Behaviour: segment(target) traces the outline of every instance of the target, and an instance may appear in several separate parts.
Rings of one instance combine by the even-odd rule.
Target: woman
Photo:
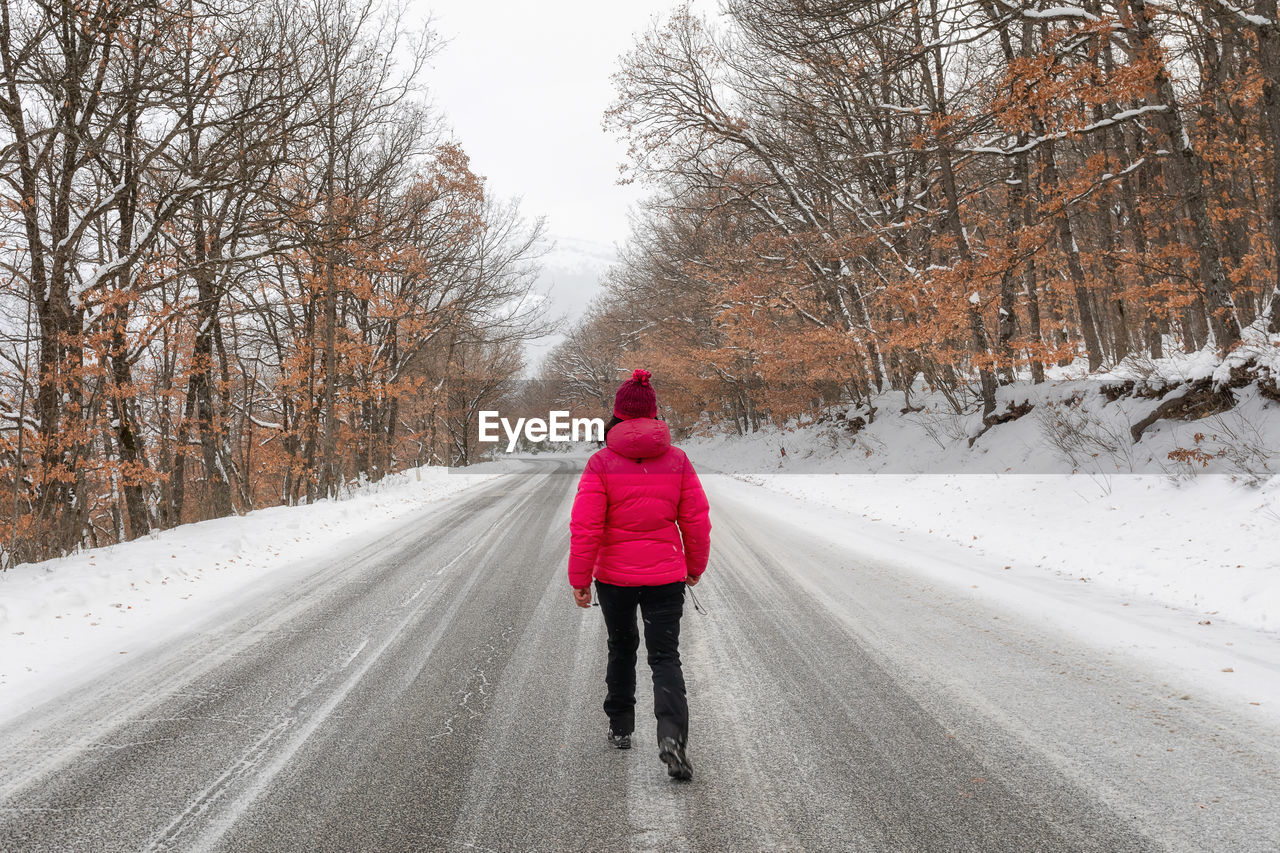
[[[571,514],[571,545],[568,572],[577,605],[591,607],[593,576],[608,635],[607,696],[603,705],[610,722],[609,743],[620,749],[630,749],[634,722],[637,648],[640,643],[635,611],[642,613],[648,662],[652,671],[659,756],[674,779],[691,780],[692,769],[687,756],[688,709],[678,645],[685,586],[696,585],[707,565],[710,543],[709,507],[698,477],[684,452],[672,446],[668,426],[657,418],[656,396],[647,370],[637,370],[615,393],[614,417],[606,427],[606,446],[591,456],[582,475]]]

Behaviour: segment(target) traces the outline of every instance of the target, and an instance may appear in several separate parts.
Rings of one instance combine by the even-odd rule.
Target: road
[[[1182,690],[1121,654],[1103,656],[1040,622],[874,562],[772,516],[732,481],[712,483],[713,557],[699,594],[708,615],[685,609],[683,650],[691,698],[693,783],[671,782],[657,760],[651,718],[641,713],[635,750],[608,749],[602,712],[604,637],[599,611],[573,608],[564,575],[575,464],[536,462],[410,520],[394,535],[281,586],[264,583],[253,598],[0,730],[0,850],[9,851],[783,851],[995,851],[1274,850],[1280,819],[1276,733]],[[652,707],[641,678],[640,708]]]

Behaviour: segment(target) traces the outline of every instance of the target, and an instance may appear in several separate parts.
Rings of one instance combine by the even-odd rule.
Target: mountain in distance
[[[535,289],[547,298],[550,316],[564,317],[568,326],[578,319],[598,292],[605,274],[617,261],[617,251],[613,246],[594,240],[556,234],[547,236],[546,243],[550,248],[541,260],[541,270]],[[557,333],[529,342],[526,346],[527,371],[535,375],[540,362],[551,349],[563,339],[563,333]]]

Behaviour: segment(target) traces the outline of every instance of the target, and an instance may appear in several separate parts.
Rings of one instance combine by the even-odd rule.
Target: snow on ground
[[[1280,474],[1280,405],[1259,396],[1254,386],[1242,390],[1237,407],[1223,415],[1192,422],[1159,421],[1134,445],[1127,428],[1159,402],[1133,397],[1109,402],[1097,382],[1066,379],[1015,392],[1035,406],[1028,415],[991,429],[969,446],[976,418],[947,415],[945,403],[925,394],[910,400],[925,411],[904,413],[901,393],[880,397],[875,418],[855,433],[847,425],[867,410],[852,410],[836,421],[785,431],[766,429],[748,436],[723,435],[694,438],[681,444],[700,468],[721,471],[768,489],[839,509],[857,522],[946,544],[952,561],[1016,573],[1042,573],[1196,612],[1208,623],[1223,618],[1257,629],[1280,632]],[[1207,466],[1170,461],[1168,453],[1178,447],[1199,447],[1208,457]]]
[[[945,397],[918,385],[909,398],[896,391],[878,396],[872,406],[830,412],[826,419],[743,435],[711,434],[680,442],[702,472],[715,471],[763,487],[753,498],[736,489],[721,489],[725,505],[741,499],[881,564],[1066,631],[1107,655],[1124,648],[1180,684],[1191,679],[1254,714],[1280,715],[1280,521],[1280,404],[1255,382],[1237,383],[1232,371],[1248,362],[1259,381],[1280,376],[1280,336],[1263,336],[1254,328],[1243,346],[1225,360],[1212,354],[1175,352],[1163,360],[1135,359],[1087,379],[1080,365],[1053,369],[1046,383],[1001,388],[998,413],[1019,410],[1021,416],[985,429],[979,413],[960,415]],[[1134,442],[1130,429],[1190,383],[1211,380],[1219,387],[1234,383],[1231,409],[1194,420],[1158,420]]]
[[[409,470],[354,490],[340,499],[304,506],[267,508],[242,515],[181,526],[134,541],[86,551],[55,560],[17,566],[0,575],[0,720],[23,710],[132,653],[161,642],[227,604],[258,580],[283,573],[302,573],[386,535],[405,516],[511,470],[510,462],[495,462],[460,470],[430,467]]]
[[[1061,602],[1062,610],[1084,615],[1094,599],[1100,612],[1117,603],[1171,609],[1194,631],[1280,631],[1280,405],[1252,384],[1234,389],[1235,407],[1196,421],[1156,421],[1135,444],[1129,429],[1161,403],[1158,395],[1116,394],[1114,382],[1155,389],[1230,372],[1197,354],[1176,354],[1160,364],[1125,363],[1100,379],[1057,368],[1043,385],[1001,388],[1001,410],[1021,406],[1029,412],[984,431],[978,414],[958,415],[944,397],[917,387],[909,398],[895,391],[876,398],[874,411],[857,407],[790,430],[765,429],[749,435],[708,435],[681,442],[701,471],[720,471],[822,510],[794,510],[796,521],[874,557],[966,586],[984,575],[983,589],[1002,590],[1012,607]],[[263,578],[281,581],[375,541],[408,514],[510,469],[502,461],[456,472],[428,468],[407,472],[333,502],[273,509],[181,527],[148,538],[0,573],[0,720],[131,654],[136,653],[239,601]],[[1249,341],[1251,359],[1274,375],[1280,374],[1280,339]],[[1087,626],[1101,624],[1080,615],[1075,624]],[[1170,452],[1195,451],[1178,462]],[[1100,631],[1119,631],[1113,619]]]
[[[756,489],[745,489],[735,475],[708,473],[704,464],[703,475],[715,512],[733,515],[746,507],[815,541],[828,543],[877,567],[898,573],[909,599],[916,590],[948,589],[956,605],[1015,617],[1091,649],[1100,661],[1124,660],[1162,682],[1172,695],[1188,699],[1183,690],[1254,719],[1265,719],[1280,725],[1280,634],[1222,620],[1220,616],[1166,605],[1145,596],[1129,596],[1101,583],[1088,582],[1015,563],[1007,563],[976,543],[953,542],[935,532],[891,523],[889,513],[864,515],[830,503],[830,493],[794,488],[830,480],[858,480],[870,490],[893,478],[881,475],[827,477],[815,474],[777,478]],[[812,595],[843,619],[849,615],[833,603],[843,596],[857,599],[864,574],[842,560],[845,571],[829,572],[830,566],[802,567],[788,577],[807,586]],[[710,609],[720,607],[714,577],[701,595]],[[773,487],[780,483],[804,496],[796,497]],[[947,684],[957,675],[934,673]],[[927,666],[933,662],[924,655],[913,662]]]

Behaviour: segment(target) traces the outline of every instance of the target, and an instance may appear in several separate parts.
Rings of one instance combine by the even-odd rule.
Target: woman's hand
[[[694,586],[698,583],[700,579],[700,575],[691,575],[686,577],[685,582],[688,586]]]
[[[575,588],[573,591],[575,604],[580,607],[588,610],[591,606],[592,594],[590,586],[581,589]]]

